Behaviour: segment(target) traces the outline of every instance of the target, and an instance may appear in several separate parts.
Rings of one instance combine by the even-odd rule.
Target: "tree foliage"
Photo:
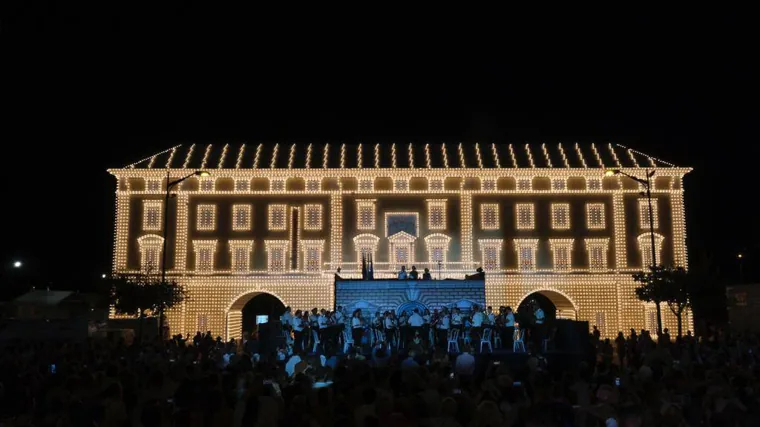
[[[148,274],[136,274],[134,275],[119,275],[110,279],[110,295],[111,303],[118,314],[142,316],[158,314],[181,303],[186,297],[185,288],[173,281],[163,282],[156,277]]]
[[[658,311],[658,333],[662,331],[660,305],[665,302],[678,320],[679,335],[681,334],[683,313],[691,305],[692,284],[694,280],[683,267],[665,267],[661,265],[649,267],[649,272],[639,272],[633,275],[633,280],[640,284],[635,291],[638,298],[643,301],[656,303]]]

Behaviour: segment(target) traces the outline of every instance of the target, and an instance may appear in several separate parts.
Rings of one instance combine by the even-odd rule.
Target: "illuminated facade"
[[[270,293],[292,308],[333,307],[333,273],[341,266],[343,278],[360,277],[362,254],[374,256],[376,278],[392,278],[399,265],[429,268],[436,278],[461,278],[482,265],[486,271],[486,302],[493,306],[516,306],[533,292],[543,293],[556,305],[558,317],[582,319],[599,326],[606,337],[631,328],[654,330],[654,307],[636,300],[631,275],[650,260],[649,218],[643,216],[639,183],[620,175],[604,176],[606,168],[619,168],[632,175],[643,177],[647,168],[657,170],[652,182],[658,262],[687,267],[682,178],[689,170],[616,144],[519,145],[515,144],[190,144],[174,147],[123,168],[109,170],[117,178],[114,271],[118,273],[158,270],[162,257],[164,231],[167,235],[167,273],[187,288],[190,298],[167,315],[173,334],[208,330],[228,338],[241,336],[242,307],[258,293]],[[202,169],[211,176],[190,178],[174,189],[166,212],[163,208],[167,171],[173,180]],[[675,318],[663,308],[665,326],[675,329]],[[168,230],[162,230],[164,215],[168,215]]]

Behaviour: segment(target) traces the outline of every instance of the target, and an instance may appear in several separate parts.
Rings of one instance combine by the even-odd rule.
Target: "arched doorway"
[[[271,321],[279,320],[279,316],[285,311],[285,305],[280,298],[272,294],[264,292],[251,292],[238,297],[230,306],[227,312],[227,335],[226,339],[242,337],[243,331],[247,332],[251,332],[257,323],[257,317],[259,322],[266,320]]]
[[[557,318],[577,320],[577,308],[570,298],[564,294],[553,290],[540,290],[524,296],[522,300],[518,302],[518,319],[523,316],[529,316],[532,318],[533,311],[530,304],[535,303],[539,305],[544,312],[548,323]]]

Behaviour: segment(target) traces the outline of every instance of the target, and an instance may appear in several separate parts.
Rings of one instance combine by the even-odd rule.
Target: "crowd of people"
[[[527,346],[522,346],[524,350],[542,351],[544,347],[543,339],[550,336],[544,328],[546,317],[540,306],[532,301],[527,306],[528,314],[522,316],[522,325],[516,323],[515,313],[511,307],[500,307],[495,313],[492,307],[482,308],[475,304],[465,312],[459,307],[436,309],[432,310],[415,308],[410,311],[401,311],[398,315],[395,311],[375,312],[374,316],[359,309],[354,310],[350,315],[340,306],[333,312],[325,309],[299,310],[294,311],[288,306],[280,318],[285,336],[296,351],[318,351],[330,355],[350,347],[369,347],[380,341],[397,350],[407,348],[414,342],[428,348],[434,347],[449,350],[452,342],[456,343],[455,349],[467,343],[480,350],[481,340],[488,339],[490,349],[499,347],[512,350],[515,337],[525,343],[524,336],[529,335]]]
[[[545,426],[759,426],[758,336],[713,330],[699,340],[689,335],[671,340],[665,332],[655,339],[646,331],[634,332],[611,341],[593,333],[594,352],[586,362],[565,365],[560,371],[540,355],[530,355],[525,363],[498,363],[486,355],[473,355],[466,344],[459,355],[439,350],[419,354],[414,347],[398,350],[374,345],[370,353],[352,352],[343,357],[298,353],[283,356],[261,354],[255,333],[245,340],[224,342],[207,334],[127,345],[121,340],[92,340],[78,343],[28,342],[4,343],[0,355],[0,426],[319,426],[362,427],[385,426]]]

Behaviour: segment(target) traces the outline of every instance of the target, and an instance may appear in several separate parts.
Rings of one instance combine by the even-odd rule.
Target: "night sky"
[[[277,33],[241,34],[249,23],[210,19],[203,10],[153,10],[146,14],[127,10],[63,10],[11,1],[3,6],[3,78],[1,142],[4,229],[0,249],[3,280],[23,274],[27,281],[62,287],[83,287],[110,269],[114,215],[114,180],[105,169],[126,165],[177,143],[190,142],[452,142],[618,142],[673,163],[695,168],[685,181],[689,252],[692,262],[711,262],[729,282],[738,280],[737,252],[745,253],[744,279],[760,280],[760,269],[751,267],[760,255],[756,173],[760,152],[758,140],[757,74],[742,18],[714,15],[708,20],[631,19],[627,22],[572,24],[587,29],[584,40],[572,40],[559,26],[548,40],[520,38],[520,47],[492,37],[493,48],[481,42],[451,44],[446,37],[404,35],[404,40],[364,40],[353,32],[333,33],[329,42],[281,28]],[[8,267],[17,259],[26,263],[21,273]]]

